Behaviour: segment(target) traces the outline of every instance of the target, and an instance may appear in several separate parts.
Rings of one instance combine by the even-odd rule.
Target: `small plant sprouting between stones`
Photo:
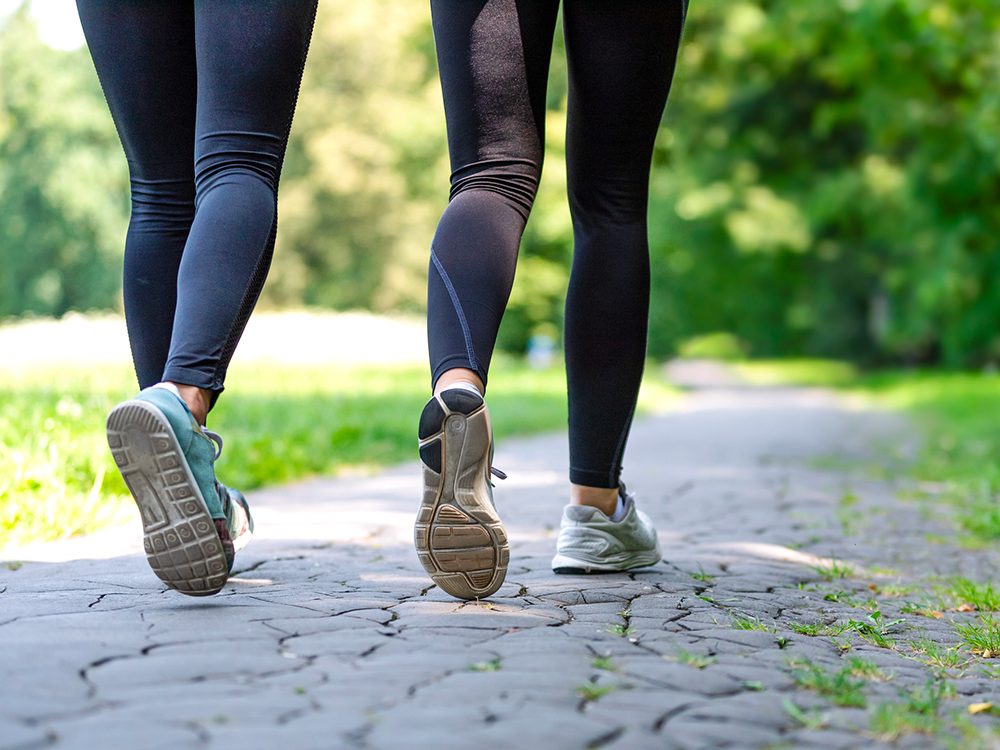
[[[789,623],[790,629],[799,634],[811,637],[822,636],[834,636],[842,634],[848,627],[842,624],[801,623]]]
[[[610,656],[598,656],[593,659],[591,663],[591,667],[604,671],[617,671],[618,667],[614,662]]]
[[[737,615],[732,618],[732,625],[735,629],[742,630],[750,630],[768,632],[773,632],[774,629],[756,617]]]
[[[855,607],[859,606],[859,599],[849,592],[841,590],[827,592],[823,597],[823,600],[829,602],[842,603],[850,607]]]
[[[1000,622],[991,614],[980,614],[980,623],[956,624],[955,628],[965,644],[972,652],[986,658],[1000,658]]]
[[[895,583],[879,584],[874,588],[876,595],[888,598],[898,598],[912,593],[916,590],[916,586]]]
[[[877,646],[884,648],[891,648],[894,642],[887,637],[893,629],[905,622],[903,619],[887,620],[879,610],[875,610],[862,620],[850,619],[847,624],[847,628],[856,632],[864,639]]]
[[[577,694],[581,696],[585,701],[590,702],[596,701],[615,690],[617,686],[607,684],[601,685],[591,682],[580,685],[576,690]]]
[[[954,696],[954,690],[947,682],[931,680],[922,686],[905,691],[901,693],[902,700],[894,703],[885,703],[878,705],[872,715],[870,728],[875,735],[881,739],[892,742],[903,736],[914,733],[933,734],[942,728],[940,709],[942,701]]]
[[[942,612],[936,608],[936,604],[925,600],[919,602],[910,600],[903,603],[900,609],[902,614],[909,614],[936,619],[941,619],[943,616]]]
[[[716,658],[712,656],[695,654],[683,649],[679,649],[676,654],[677,663],[689,665],[698,669],[703,669],[716,662]]]
[[[846,665],[852,675],[866,679],[870,681],[888,681],[892,675],[885,672],[872,661],[861,657],[852,657],[847,660]]]
[[[838,560],[831,560],[827,565],[817,565],[812,568],[828,581],[835,581],[842,578],[851,578],[854,574],[854,569],[849,565]]]
[[[700,582],[709,583],[713,582],[716,576],[712,574],[707,573],[700,564],[698,572],[694,572],[688,573],[692,578]]]
[[[804,660],[796,660],[789,663],[793,670],[792,676],[798,686],[815,691],[826,697],[833,703],[839,706],[864,708],[867,702],[864,692],[865,680],[853,676],[854,672],[851,665],[846,665],[834,672],[828,672],[820,665]]]
[[[804,710],[798,706],[786,697],[782,702],[783,709],[800,725],[806,729],[811,730],[816,730],[821,729],[826,726],[827,719],[819,709],[815,709]]]
[[[966,578],[954,578],[947,588],[938,590],[949,600],[949,607],[961,611],[995,612],[1000,610],[1000,592],[996,591],[991,583],[979,584]]]
[[[469,671],[480,672],[494,672],[501,669],[501,658],[495,658],[491,660],[473,663],[469,667]]]
[[[921,639],[910,643],[910,648],[922,657],[917,659],[929,666],[940,669],[962,669],[970,663],[970,659],[958,651],[957,647],[946,647],[927,639]]]
[[[814,566],[814,570],[827,581],[832,581],[852,577],[855,575],[855,571],[851,566],[833,558],[827,565]]]
[[[634,633],[634,629],[624,624],[615,623],[608,625],[607,630],[608,633],[621,637],[628,637]]]

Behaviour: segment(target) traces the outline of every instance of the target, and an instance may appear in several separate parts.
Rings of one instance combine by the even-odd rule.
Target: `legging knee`
[[[540,176],[540,167],[533,161],[523,159],[512,158],[508,159],[496,159],[474,163],[458,169],[452,174],[450,199],[454,200],[458,195],[472,191],[488,192],[500,196],[527,220],[531,210],[537,190]]]

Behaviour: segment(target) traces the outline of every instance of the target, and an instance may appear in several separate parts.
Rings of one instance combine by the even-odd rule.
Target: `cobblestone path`
[[[420,479],[413,464],[372,477],[316,481],[252,494],[259,537],[237,560],[237,574],[218,597],[199,601],[163,589],[139,555],[133,529],[41,548],[36,560],[0,562],[0,748],[470,748],[737,748],[996,747],[997,714],[974,704],[1000,703],[999,663],[957,648],[956,623],[978,623],[978,615],[934,603],[935,587],[959,575],[981,583],[997,578],[997,551],[963,549],[928,487],[920,494],[892,467],[913,447],[912,429],[897,416],[857,408],[824,391],[739,388],[723,385],[689,391],[675,412],[637,422],[626,461],[626,479],[658,526],[665,558],[657,568],[631,575],[555,576],[548,569],[565,488],[565,436],[554,435],[499,444],[496,464],[511,476],[496,492],[513,545],[508,583],[489,601],[461,604],[433,588],[418,564],[409,539]]]

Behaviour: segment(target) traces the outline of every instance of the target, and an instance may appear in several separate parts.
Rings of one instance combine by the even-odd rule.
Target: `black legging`
[[[565,314],[565,347],[569,395],[570,481],[583,486],[617,488],[622,458],[643,371],[648,326],[649,268],[646,221],[649,172],[653,145],[672,79],[686,7],[684,0],[565,0],[563,13],[569,72],[567,154],[569,199],[574,229],[574,254]],[[428,297],[429,346],[434,383],[449,368],[473,369],[486,382],[491,355],[513,281],[518,246],[535,194],[542,165],[547,75],[559,0],[430,0],[443,91],[453,174],[450,203],[441,219],[432,245]]]
[[[78,0],[78,8],[90,51],[128,159],[133,207],[126,240],[123,289],[128,332],[140,387],[171,381],[221,392],[228,364],[262,287],[270,262],[275,238],[277,185],[316,11],[316,0]]]

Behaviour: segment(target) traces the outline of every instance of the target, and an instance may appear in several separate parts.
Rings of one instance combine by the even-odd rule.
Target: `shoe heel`
[[[164,583],[182,593],[194,596],[212,595],[221,590],[228,579],[228,567],[221,541],[174,433],[164,414],[154,405],[134,400],[119,405],[109,414],[106,430],[108,444],[120,472],[140,512],[144,534],[143,544],[151,569]]]
[[[482,398],[470,391],[445,391],[441,398],[444,408],[432,398],[421,417],[421,457],[424,462],[424,498],[414,529],[415,546],[422,565],[436,583],[447,593],[462,599],[482,598],[493,594],[503,583],[509,562],[509,548],[506,533],[491,501],[487,474],[491,445],[491,432],[488,413]],[[431,418],[424,418],[430,413],[437,424],[437,432],[430,432]]]

